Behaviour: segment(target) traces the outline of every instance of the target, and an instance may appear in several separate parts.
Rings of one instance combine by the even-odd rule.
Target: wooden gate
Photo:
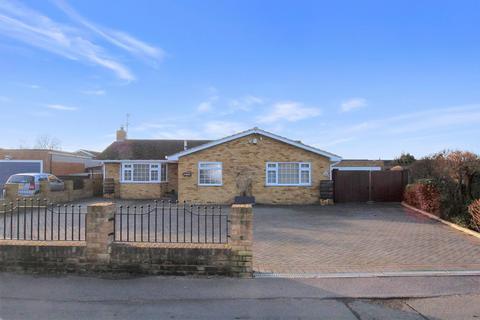
[[[369,201],[384,202],[398,202],[402,201],[404,189],[408,181],[408,171],[345,171],[333,170],[334,190],[334,200],[336,203],[353,202],[365,202]]]

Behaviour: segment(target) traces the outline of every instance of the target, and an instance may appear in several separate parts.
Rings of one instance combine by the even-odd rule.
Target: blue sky
[[[101,150],[114,140],[114,131],[125,122],[125,114],[130,113],[129,138],[217,138],[256,126],[269,131],[319,147],[347,158],[391,158],[406,150],[419,157],[447,148],[480,151],[480,1],[220,1],[93,1],[19,1],[1,0],[0,5],[0,147],[33,146],[37,135],[48,134],[61,140],[63,150],[90,149]]]

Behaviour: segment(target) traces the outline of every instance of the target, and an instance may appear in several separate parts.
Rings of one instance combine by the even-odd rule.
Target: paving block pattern
[[[480,239],[467,235],[405,208],[398,204],[342,204],[333,206],[290,206],[276,207],[258,206],[254,208],[254,228],[253,257],[255,272],[290,273],[382,272],[456,270],[480,270]]]

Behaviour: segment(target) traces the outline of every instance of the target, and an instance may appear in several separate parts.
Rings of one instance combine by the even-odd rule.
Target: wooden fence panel
[[[369,197],[369,192],[368,188],[369,184],[369,173],[366,171],[340,171],[334,170],[334,201],[338,203],[347,202],[364,202],[368,201]]]
[[[402,201],[404,189],[408,181],[408,171],[342,171],[334,170],[333,174],[334,186],[334,201],[338,203],[351,202],[365,202],[369,201],[384,202],[398,202]]]

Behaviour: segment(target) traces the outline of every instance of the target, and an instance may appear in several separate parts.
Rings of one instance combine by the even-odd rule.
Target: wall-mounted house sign
[[[192,172],[190,171],[185,171],[187,172],[183,172],[183,176],[186,177],[191,177],[192,176]]]

